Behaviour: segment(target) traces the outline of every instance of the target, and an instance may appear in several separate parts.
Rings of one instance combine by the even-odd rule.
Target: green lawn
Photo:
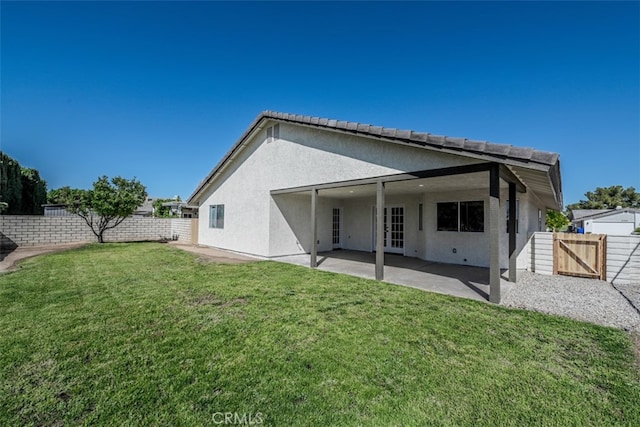
[[[621,331],[530,312],[511,310],[487,304],[356,278],[272,262],[231,265],[212,264],[162,244],[105,244],[26,260],[18,272],[0,275],[0,425],[221,425],[225,413],[236,413],[238,418],[267,425],[544,425],[640,425],[640,372],[635,364],[630,336]]]

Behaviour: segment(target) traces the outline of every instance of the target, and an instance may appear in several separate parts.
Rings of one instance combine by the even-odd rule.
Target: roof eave
[[[213,181],[216,175],[224,170],[226,166],[242,149],[244,143],[251,139],[255,132],[261,129],[263,122],[270,120],[285,123],[290,123],[306,127],[319,128],[329,131],[358,135],[378,140],[416,147],[421,147],[432,150],[474,158],[486,161],[498,161],[506,165],[519,166],[547,172],[555,201],[559,210],[563,209],[560,177],[559,158],[558,153],[543,152],[500,144],[494,144],[481,141],[473,141],[462,138],[454,138],[435,136],[430,134],[391,128],[386,128],[364,124],[268,111],[259,114],[222,159],[198,185],[196,189],[187,200],[188,204],[193,204],[195,200]],[[520,158],[515,158],[508,156],[512,151],[520,153]],[[477,150],[486,150],[489,146],[489,152]]]
[[[193,204],[195,198],[207,188],[217,173],[221,171],[228,161],[232,159],[242,148],[243,143],[248,140],[254,133],[262,128],[262,124],[267,118],[264,112],[259,115],[254,120],[241,136],[234,144],[231,148],[204,179],[200,182],[193,193],[187,198],[187,202],[189,205]]]

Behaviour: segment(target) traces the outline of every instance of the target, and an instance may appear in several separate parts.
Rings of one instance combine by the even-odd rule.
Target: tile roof
[[[428,133],[377,126],[355,122],[343,121],[332,119],[278,112],[266,110],[259,114],[235,143],[229,151],[211,171],[198,185],[187,201],[192,204],[194,197],[203,190],[216,174],[254,132],[264,120],[270,120],[348,133],[385,140],[444,150],[444,151],[472,154],[490,161],[512,161],[521,168],[541,169],[549,173],[552,183],[555,201],[548,206],[556,205],[556,209],[561,209],[562,202],[558,153],[542,151],[509,145],[444,136],[435,135]]]
[[[575,209],[571,210],[570,215],[571,216],[573,220],[578,220],[582,218],[611,211],[611,209]]]
[[[346,132],[423,146],[428,146],[436,148],[443,148],[486,155],[503,159],[511,159],[548,165],[553,165],[557,162],[559,157],[558,153],[535,150],[531,148],[517,147],[511,145],[491,143],[486,141],[479,141],[462,138],[435,135],[428,133],[377,126],[353,122],[270,111],[265,111],[258,116],[258,121],[263,118],[267,118],[284,122],[295,123],[314,127],[341,130]]]

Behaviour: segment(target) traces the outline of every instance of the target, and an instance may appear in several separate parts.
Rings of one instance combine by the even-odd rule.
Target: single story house
[[[573,210],[570,214],[574,228],[582,228],[585,233],[618,235],[628,235],[633,233],[636,229],[640,227],[640,209],[624,208],[619,207],[615,209],[595,209]]]
[[[199,206],[198,244],[266,257],[276,257],[297,254],[310,254],[310,267],[317,267],[317,252],[339,249],[376,252],[376,279],[384,279],[384,252],[439,262],[490,267],[490,301],[500,301],[500,269],[509,269],[510,280],[515,280],[516,257],[532,232],[545,230],[545,212],[547,208],[559,210],[563,207],[559,154],[531,149],[331,119],[265,111],[254,120],[230,150],[196,188],[186,203]]]

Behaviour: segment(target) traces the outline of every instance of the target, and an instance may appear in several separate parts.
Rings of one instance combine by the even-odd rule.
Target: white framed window
[[[224,229],[224,207],[223,203],[218,205],[210,205],[209,220],[209,228],[215,228]]]
[[[269,143],[279,139],[279,123],[274,125],[267,128],[267,143]]]

